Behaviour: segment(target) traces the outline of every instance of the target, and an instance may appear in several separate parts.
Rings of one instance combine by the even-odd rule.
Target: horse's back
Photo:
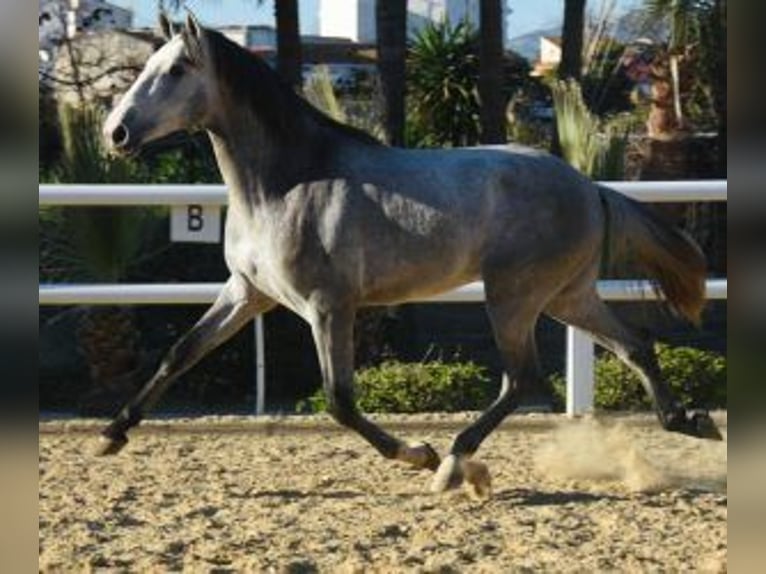
[[[601,210],[591,182],[559,160],[538,150],[513,145],[445,150],[406,150],[385,148],[360,159],[341,187],[346,195],[347,223],[354,231],[336,236],[355,240],[364,270],[363,289],[367,300],[377,302],[415,298],[445,290],[482,276],[487,266],[522,267],[531,261],[546,261],[567,267],[566,260],[587,250],[592,251],[601,231]]]
[[[485,236],[485,241],[503,237],[516,236],[514,241],[519,245],[527,242],[524,238],[556,236],[573,242],[578,236],[600,230],[602,213],[597,190],[590,180],[559,159],[545,152],[514,144],[499,146],[489,146],[443,150],[386,150],[385,159],[370,162],[361,178],[383,192],[381,197],[395,197],[416,209],[425,206],[452,219],[455,226],[468,228],[475,237]]]

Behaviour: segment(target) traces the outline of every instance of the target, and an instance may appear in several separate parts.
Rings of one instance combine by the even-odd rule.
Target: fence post
[[[264,414],[265,410],[265,378],[264,331],[263,314],[258,314],[254,320],[255,350],[255,377],[256,391],[255,414],[260,415]]]
[[[566,411],[568,416],[580,415],[592,409],[594,398],[594,354],[593,343],[590,337],[581,330],[568,326],[566,341],[567,348],[566,353],[566,376],[567,398]]]

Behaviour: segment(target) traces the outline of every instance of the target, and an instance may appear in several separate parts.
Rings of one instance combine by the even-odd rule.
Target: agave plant
[[[628,139],[629,125],[625,115],[602,119],[591,113],[584,101],[579,83],[573,80],[563,81],[553,80],[551,85],[560,144],[564,159],[578,170],[592,178],[607,179],[620,179],[624,172],[624,158]]]
[[[479,65],[478,58],[478,35],[468,22],[462,22],[454,27],[447,21],[426,25],[408,48],[409,107],[411,112],[412,127],[421,146],[461,146],[474,145],[479,141],[480,127],[480,104],[478,92]]]
[[[375,111],[372,105],[360,105],[360,102],[352,102],[339,98],[334,87],[328,66],[322,65],[316,67],[306,82],[303,95],[308,101],[334,119],[339,122],[353,126],[366,132],[380,140],[384,140],[385,130],[380,114]]]
[[[41,209],[40,218],[45,230],[41,238],[41,273],[47,280],[68,281],[117,282],[124,280],[130,269],[145,256],[145,250],[159,223],[158,211],[150,209],[129,209],[113,207]],[[126,394],[131,393],[136,383],[134,374],[140,366],[139,337],[132,309],[119,306],[84,307],[77,332],[78,346],[88,365],[92,388],[81,400],[81,409],[89,414],[108,414]],[[132,160],[107,157],[100,137],[101,113],[95,108],[61,107],[60,114],[63,154],[50,177],[59,182],[94,183],[124,182],[145,179],[146,175]]]

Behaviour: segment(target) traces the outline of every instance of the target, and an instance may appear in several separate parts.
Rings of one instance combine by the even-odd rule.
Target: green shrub
[[[356,402],[360,409],[366,412],[407,413],[426,412],[451,412],[467,410],[482,410],[489,404],[492,394],[492,387],[485,368],[472,362],[447,363],[439,361],[408,363],[390,360],[377,366],[361,370],[355,374]],[[326,410],[326,399],[321,389],[298,406],[299,411],[321,412]]]
[[[726,358],[715,353],[687,347],[673,347],[663,344],[657,344],[658,361],[665,380],[678,400],[687,408],[727,408],[727,365]],[[594,401],[596,409],[615,410],[645,410],[653,408],[651,402],[640,381],[631,369],[610,353],[605,353],[596,360],[594,371],[595,377]],[[559,373],[550,378],[559,402],[562,406],[565,402],[565,380]]]

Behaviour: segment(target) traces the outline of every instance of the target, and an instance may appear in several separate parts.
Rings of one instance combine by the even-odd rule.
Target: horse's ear
[[[162,35],[165,40],[170,40],[173,34],[172,24],[164,11],[160,11],[159,16],[159,25]]]
[[[181,33],[186,49],[188,55],[191,60],[195,62],[201,63],[203,50],[202,44],[203,42],[203,29],[191,11],[188,11],[185,26]]]
[[[195,15],[189,10],[187,12],[186,25],[186,29],[192,38],[199,40],[201,38],[202,28],[197,19]]]

